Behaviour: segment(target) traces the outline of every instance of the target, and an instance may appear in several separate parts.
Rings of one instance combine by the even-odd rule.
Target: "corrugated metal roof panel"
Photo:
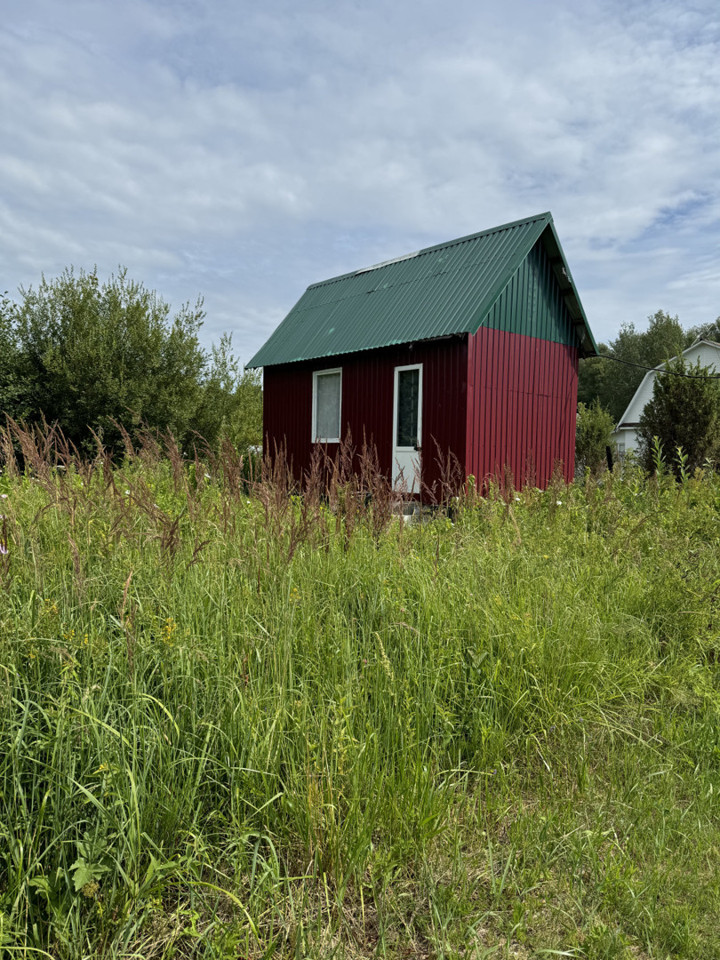
[[[578,337],[586,353],[596,351],[548,212],[418,251],[413,254],[311,285],[273,334],[247,366],[256,367],[327,357],[398,344],[476,331],[514,274],[542,235],[546,235],[564,270],[557,276],[567,280],[569,313],[578,321]]]

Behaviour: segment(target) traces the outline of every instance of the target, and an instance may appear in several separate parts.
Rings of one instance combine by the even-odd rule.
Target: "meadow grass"
[[[718,477],[699,474],[683,483],[630,471],[595,482],[461,500],[412,526],[392,519],[386,500],[360,498],[351,482],[333,486],[330,498],[297,497],[280,474],[248,484],[232,455],[187,464],[148,445],[120,465],[80,463],[24,436],[25,471],[13,466],[7,433],[0,493],[0,955],[62,958],[121,957],[459,957],[720,958],[719,816],[720,764]]]

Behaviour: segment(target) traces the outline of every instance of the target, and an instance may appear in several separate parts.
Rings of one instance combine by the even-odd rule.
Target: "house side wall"
[[[264,371],[263,432],[271,452],[278,446],[284,445],[295,476],[299,480],[310,467],[313,445],[311,441],[312,406],[312,379],[314,370],[342,368],[342,424],[343,436],[350,432],[355,447],[361,446],[364,436],[376,446],[382,471],[389,475],[392,467],[392,447],[394,372],[396,366],[423,363],[423,483],[431,487],[441,480],[435,439],[445,457],[451,452],[462,465],[465,457],[465,421],[467,381],[467,337],[458,337],[445,340],[430,341],[326,358],[322,360],[266,367]],[[328,443],[328,454],[335,455],[338,445]]]
[[[577,347],[501,330],[482,328],[469,337],[466,452],[467,472],[475,476],[479,485],[493,478],[501,478],[509,471],[517,488],[527,483],[542,487],[547,486],[557,462],[561,460],[564,479],[569,483],[574,475],[578,358]]]
[[[634,426],[627,426],[615,430],[612,435],[612,438],[615,442],[617,455],[622,458],[625,454],[638,451],[639,445],[639,440],[637,430]]]

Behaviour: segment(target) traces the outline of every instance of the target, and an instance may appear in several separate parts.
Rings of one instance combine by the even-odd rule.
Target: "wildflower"
[[[556,502],[556,506],[562,506],[562,501],[558,500]]]
[[[6,494],[0,494],[0,499],[7,499],[8,497],[8,495]]]
[[[124,492],[126,496],[129,496],[130,494],[130,490],[128,489],[127,488]]]
[[[9,551],[6,545],[0,542],[0,555],[8,555]]]
[[[173,636],[177,629],[177,624],[173,617],[167,617],[161,631],[162,638],[165,643],[171,644],[173,641]]]

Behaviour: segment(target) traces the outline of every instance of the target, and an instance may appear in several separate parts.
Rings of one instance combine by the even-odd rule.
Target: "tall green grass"
[[[295,496],[281,474],[248,483],[232,456],[188,464],[147,446],[118,467],[77,462],[24,436],[25,472],[8,459],[0,483],[0,749],[0,952],[8,956],[93,957],[586,957],[719,957],[720,764],[718,478],[698,475],[681,484],[628,471],[603,482],[460,501],[412,526],[392,519],[387,498],[363,499],[348,478],[328,498]]]

